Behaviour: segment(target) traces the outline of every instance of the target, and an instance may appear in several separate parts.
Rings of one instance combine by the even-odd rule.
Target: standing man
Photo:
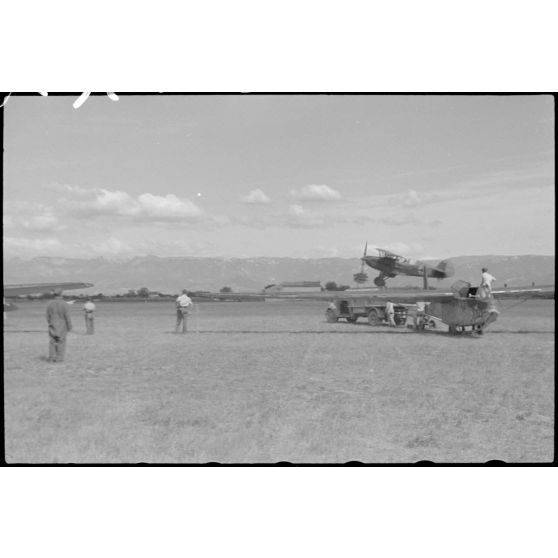
[[[85,319],[86,330],[86,334],[94,334],[94,318],[95,304],[90,300],[92,299],[87,299],[83,307]]]
[[[396,325],[394,319],[395,310],[394,309],[394,304],[390,301],[388,301],[385,306],[385,310],[388,322],[389,327],[396,327]]]
[[[176,324],[175,332],[180,334],[180,327],[182,324],[182,332],[184,335],[187,331],[187,317],[189,313],[189,310],[192,305],[192,301],[187,294],[187,290],[185,288],[182,293],[176,300],[177,319]]]
[[[424,329],[425,321],[425,309],[426,303],[421,301],[416,302],[416,311],[414,320],[414,324],[416,329]]]
[[[62,362],[64,359],[67,333],[72,330],[72,325],[70,315],[70,307],[62,298],[62,290],[56,289],[54,293],[56,298],[47,305],[46,312],[46,318],[48,323],[49,343],[49,362]]]
[[[479,291],[479,298],[491,298],[492,294],[492,283],[496,281],[496,278],[489,274],[487,268],[482,268],[482,276],[481,283]]]

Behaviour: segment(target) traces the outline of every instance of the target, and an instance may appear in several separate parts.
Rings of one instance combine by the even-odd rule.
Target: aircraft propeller
[[[360,284],[365,283],[368,279],[368,275],[366,274],[364,270],[366,262],[365,259],[367,255],[367,242],[366,242],[362,258],[361,259],[361,265],[360,272],[355,274],[353,277],[355,283]]]
[[[366,241],[362,259],[361,260],[361,268],[360,272],[361,274],[364,273],[365,259],[367,255],[367,241]]]

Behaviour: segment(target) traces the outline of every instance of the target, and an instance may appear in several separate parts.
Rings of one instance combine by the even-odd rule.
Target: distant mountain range
[[[145,288],[166,293],[178,293],[181,289],[217,291],[226,285],[236,291],[261,291],[266,285],[288,281],[319,281],[323,284],[333,280],[339,285],[355,286],[352,275],[360,271],[361,263],[358,258],[335,258],[305,259],[264,257],[260,258],[214,258],[141,256],[125,261],[101,258],[93,259],[74,259],[55,257],[43,257],[27,260],[17,258],[5,259],[3,278],[5,284],[30,282],[81,281],[94,283],[93,292],[107,294],[124,293],[131,289]],[[451,258],[456,272],[454,278],[438,281],[430,278],[429,285],[438,288],[446,288],[459,279],[478,284],[482,266],[488,267],[491,274],[497,278],[496,287],[517,286],[555,284],[555,257],[530,255],[512,256],[487,255],[483,256],[463,256]],[[411,286],[422,287],[422,278],[399,276],[388,280],[388,286],[398,287]],[[370,268],[365,268],[370,280],[364,286],[373,286],[372,280],[379,272]]]

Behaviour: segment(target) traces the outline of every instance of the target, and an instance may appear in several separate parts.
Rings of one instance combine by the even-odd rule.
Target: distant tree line
[[[350,288],[350,286],[348,285],[337,285],[337,283],[333,281],[327,281],[324,286],[326,291],[344,291]]]

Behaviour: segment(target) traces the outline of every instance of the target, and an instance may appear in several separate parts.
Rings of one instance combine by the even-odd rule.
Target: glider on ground
[[[528,288],[515,288],[493,291],[491,297],[482,297],[477,294],[478,288],[465,281],[458,281],[452,285],[450,292],[442,292],[430,291],[424,292],[384,291],[352,292],[348,291],[328,294],[329,299],[346,299],[351,301],[350,305],[360,309],[390,301],[395,304],[405,304],[409,305],[421,302],[425,303],[425,315],[439,319],[448,326],[450,334],[454,334],[470,330],[482,334],[486,327],[497,320],[499,313],[494,300],[508,299],[547,298],[554,298],[555,291],[554,287]]]

